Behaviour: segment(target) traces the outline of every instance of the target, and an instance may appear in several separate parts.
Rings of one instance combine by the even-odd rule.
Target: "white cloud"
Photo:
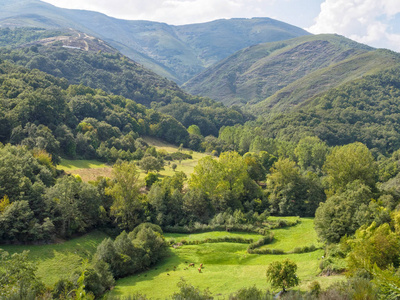
[[[321,12],[315,20],[315,24],[306,29],[313,33],[335,33],[343,35],[359,42],[368,44],[372,46],[392,49],[400,52],[400,33],[394,33],[390,25],[390,21],[400,13],[400,1],[396,0],[326,0],[321,5]]]

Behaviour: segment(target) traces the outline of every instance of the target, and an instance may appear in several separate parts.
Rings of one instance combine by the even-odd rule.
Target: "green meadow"
[[[177,291],[177,283],[183,278],[189,283],[202,289],[209,288],[213,296],[223,298],[242,287],[256,286],[262,289],[270,288],[265,275],[267,266],[273,261],[289,258],[295,261],[298,266],[298,275],[301,280],[301,285],[297,288],[307,291],[309,283],[315,280],[319,282],[322,288],[326,288],[333,283],[344,279],[344,276],[336,276],[324,277],[318,276],[320,259],[324,255],[324,251],[319,249],[309,253],[277,255],[266,255],[248,254],[246,250],[249,245],[236,243],[205,243],[197,245],[184,245],[176,249],[171,248],[169,257],[149,271],[143,273],[118,280],[115,287],[108,295],[124,297],[137,292],[144,294],[153,299],[163,299]],[[273,230],[275,237],[273,243],[267,246],[274,248],[280,248],[286,251],[290,251],[297,247],[314,245],[319,246],[313,225],[313,218],[304,218],[299,225]],[[164,234],[167,240],[173,239],[177,242],[183,239],[189,241],[229,236],[236,237],[251,238],[256,241],[261,235],[249,233],[212,232],[193,234]],[[201,262],[204,266],[200,274],[198,268]],[[188,267],[189,263],[194,263],[196,267]]]
[[[84,182],[94,181],[99,177],[112,177],[112,166],[100,161],[92,160],[72,160],[62,159],[60,163],[57,167],[58,169],[63,170],[67,173],[80,176]],[[183,149],[183,152],[192,155],[192,159],[188,159],[180,161],[165,161],[164,171],[163,169],[159,173],[161,177],[168,176],[173,176],[174,172],[180,171],[185,173],[188,177],[192,173],[199,160],[209,154],[191,151],[188,149]],[[178,152],[178,146],[166,143],[154,138],[147,137],[143,139],[151,146],[154,146],[159,151],[164,151],[168,153]],[[146,173],[139,168],[140,174],[140,179],[144,179]],[[174,163],[178,166],[175,171],[171,168]]]
[[[92,169],[97,168],[104,168],[108,166],[105,163],[94,160],[75,160],[61,159],[60,163],[57,167],[62,170],[67,171],[72,171],[78,169],[86,169],[88,168]]]
[[[267,284],[265,273],[268,264],[274,261],[289,258],[295,261],[298,266],[298,275],[301,280],[300,289],[307,290],[310,282],[315,280],[319,282],[323,288],[339,280],[343,280],[343,276],[318,277],[319,269],[319,260],[324,253],[321,249],[309,253],[277,255],[260,255],[247,253],[248,244],[232,243],[222,243],[205,243],[197,245],[184,245],[178,248],[169,248],[169,256],[148,271],[121,279],[116,281],[116,287],[107,295],[125,297],[134,293],[139,292],[155,299],[163,299],[178,290],[177,283],[183,278],[193,285],[202,289],[209,288],[213,296],[224,298],[241,287],[256,286],[263,289],[271,287]],[[89,234],[71,240],[49,245],[5,245],[0,248],[12,253],[30,250],[29,258],[37,263],[38,270],[37,275],[44,281],[46,285],[51,286],[61,278],[69,278],[73,273],[82,271],[86,260],[90,260],[95,252],[98,245],[107,235],[97,230]],[[275,237],[274,242],[263,247],[279,248],[289,252],[296,247],[310,245],[319,245],[313,226],[313,218],[303,218],[298,225],[273,230]],[[228,236],[257,240],[262,236],[254,233],[246,233],[218,231],[205,233],[187,234],[165,233],[166,240],[174,240],[178,242],[183,239],[188,241],[220,238]],[[198,269],[201,262],[204,266],[200,274]],[[188,267],[189,263],[194,263],[196,267]]]
[[[10,253],[19,253],[25,250],[29,250],[29,259],[33,261],[38,265],[37,274],[47,286],[53,286],[59,279],[68,278],[76,271],[80,272],[84,266],[85,260],[90,260],[96,251],[97,247],[107,235],[99,231],[93,231],[93,232],[71,240],[49,245],[1,245],[0,248]]]

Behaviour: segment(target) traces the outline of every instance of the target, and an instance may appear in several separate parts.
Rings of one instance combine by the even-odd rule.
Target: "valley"
[[[221,19],[203,23],[174,25],[159,22],[122,20],[92,11],[60,8],[39,0],[3,0],[0,9],[0,299],[197,299],[262,300],[274,298],[307,300],[396,299],[400,297],[399,257],[400,237],[400,53],[385,49],[377,49],[336,34],[312,34],[298,27],[266,17]]]

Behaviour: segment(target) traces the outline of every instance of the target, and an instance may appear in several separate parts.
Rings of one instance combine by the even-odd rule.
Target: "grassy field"
[[[108,166],[105,163],[94,160],[73,160],[61,159],[61,161],[59,165],[58,164],[58,169],[60,169],[66,171],[71,171],[79,169],[88,169],[104,168]]]
[[[267,284],[265,273],[268,264],[274,261],[289,258],[295,261],[298,266],[298,275],[301,280],[300,289],[307,290],[310,282],[315,280],[319,282],[323,288],[339,280],[343,280],[344,276],[317,277],[319,270],[319,260],[324,253],[322,249],[310,253],[279,255],[261,255],[249,254],[245,251],[249,245],[234,243],[208,243],[197,245],[188,245],[175,249],[171,249],[169,257],[151,270],[141,274],[118,280],[115,288],[109,293],[114,296],[126,296],[136,292],[139,292],[155,299],[162,299],[178,290],[176,285],[182,277],[190,283],[202,289],[209,288],[213,295],[222,299],[242,287],[256,286],[263,289],[271,287]],[[302,219],[301,223],[293,227],[273,230],[277,240],[269,246],[289,251],[296,247],[307,245],[319,245],[314,231],[312,219]],[[239,236],[256,239],[262,236],[256,234],[217,232],[194,234],[165,234],[167,239],[201,240],[207,238],[213,238],[225,236]],[[204,263],[204,268],[200,274],[197,269],[200,263]],[[195,263],[196,268],[188,268],[188,263]]]
[[[171,162],[171,164],[176,162],[177,166],[176,171],[182,171],[188,176],[193,172],[194,168],[197,164],[200,159],[208,155],[208,154],[193,151],[184,148],[182,152],[192,155],[192,159]],[[178,147],[174,145],[166,143],[157,139],[149,137],[145,137],[144,140],[150,145],[156,147],[157,150],[164,150],[169,153],[178,152]],[[173,176],[174,172],[170,165],[166,165],[164,170],[159,173],[163,176]]]
[[[112,167],[102,162],[94,160],[72,160],[62,159],[57,168],[71,174],[78,175],[86,182],[91,181],[95,181],[99,176],[108,177],[112,177]],[[167,162],[163,170],[158,173],[162,176],[171,176],[175,173],[171,166],[174,162],[178,165],[175,171],[182,171],[188,176],[192,173],[199,160],[208,154],[190,151],[189,149],[183,149],[184,153],[191,154],[193,158],[181,161]],[[144,139],[148,144],[157,148],[157,150],[164,150],[169,153],[177,152],[178,148],[177,146],[163,142],[157,139],[146,137]],[[141,171],[140,175],[140,179],[144,179],[146,173],[139,169]]]
[[[240,232],[242,233],[232,232],[221,231],[217,231],[213,232],[199,233],[193,234],[189,234],[169,233],[165,233],[164,235],[167,241],[168,240],[174,239],[177,243],[183,239],[187,241],[199,240],[203,240],[207,238],[213,239],[218,238],[229,236],[230,237],[241,237],[247,239],[252,239],[256,241],[262,237],[261,235],[254,233],[248,233]]]
[[[61,278],[68,278],[77,270],[81,270],[83,260],[90,259],[103,239],[107,237],[104,233],[96,231],[81,237],[76,238],[66,242],[49,245],[16,245],[2,245],[0,248],[10,253],[18,253],[29,249],[29,259],[36,262],[38,267],[37,274],[44,282],[46,285],[51,286]]]
[[[75,175],[79,175],[82,179],[82,180],[86,182],[91,181],[95,181],[99,176],[107,177],[111,177],[111,173],[112,167],[102,162],[94,160],[72,160],[62,159],[60,163],[56,168],[63,170],[67,173]]]
[[[202,289],[209,288],[213,295],[220,299],[226,298],[226,296],[242,287],[255,285],[259,288],[265,289],[269,287],[266,280],[265,271],[270,262],[287,258],[294,260],[298,266],[298,275],[301,280],[300,289],[307,290],[310,281],[318,280],[323,288],[345,278],[343,276],[317,277],[319,270],[319,260],[323,254],[323,250],[317,250],[310,253],[279,255],[264,255],[248,254],[246,251],[248,244],[230,243],[207,243],[198,245],[186,245],[176,249],[170,248],[168,257],[148,271],[143,273],[118,280],[115,287],[109,294],[115,296],[127,296],[134,293],[139,292],[155,299],[163,299],[178,290],[177,285],[181,278],[186,279],[189,283]],[[52,286],[58,280],[62,278],[68,278],[76,271],[82,270],[83,260],[91,258],[100,242],[107,236],[101,232],[95,231],[91,233],[69,241],[51,245],[16,246],[6,245],[0,247],[10,253],[21,252],[25,250],[30,250],[29,258],[37,263],[38,267],[37,274],[48,286]],[[273,230],[276,240],[267,247],[278,248],[289,251],[296,247],[313,244],[318,245],[317,238],[313,229],[313,219],[305,218],[296,226]],[[178,241],[182,239],[191,240],[202,240],[206,238],[215,238],[227,236],[249,238],[256,240],[262,235],[247,233],[227,232],[223,231],[193,234],[185,234],[165,233],[166,240],[174,239]],[[197,269],[200,263],[205,264],[201,274]],[[188,264],[193,262],[197,267],[188,269]]]
[[[290,227],[286,227],[273,230],[274,234],[274,239],[271,243],[260,248],[261,249],[266,248],[281,249],[287,252],[292,250],[297,247],[309,246],[313,245],[317,247],[321,246],[317,238],[317,235],[314,229],[314,225],[313,218],[302,218],[300,224]],[[277,219],[289,219],[291,218],[284,218],[277,218]],[[268,218],[272,220],[276,218],[271,217]]]

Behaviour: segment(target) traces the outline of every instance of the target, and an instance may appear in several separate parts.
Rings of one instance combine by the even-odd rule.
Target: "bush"
[[[311,245],[311,246],[298,247],[294,248],[294,250],[290,252],[292,253],[306,253],[315,251],[317,249],[315,245]]]
[[[229,300],[249,300],[247,299],[256,300],[270,300],[274,299],[274,295],[270,292],[269,291],[265,292],[256,288],[255,286],[251,287],[247,287],[239,289],[238,291],[233,294],[229,295]]]
[[[182,244],[189,245],[197,245],[205,243],[220,243],[224,242],[233,243],[238,243],[249,244],[253,243],[253,239],[249,239],[241,237],[236,237],[224,236],[226,237],[212,238],[206,238],[202,240],[196,240],[188,241],[183,239],[180,241]]]
[[[185,234],[194,233],[198,233],[218,231],[239,232],[247,232],[256,233],[264,235],[264,234],[269,233],[267,229],[263,227],[255,226],[251,224],[224,225],[211,225],[196,223],[192,226],[185,225],[183,226],[167,226],[163,227],[165,232],[174,233],[187,233]]]
[[[252,250],[256,248],[258,248],[264,245],[268,244],[272,242],[274,238],[274,234],[273,233],[269,233],[269,235],[265,236],[257,241],[257,242],[249,244],[248,250]]]
[[[267,248],[263,249],[249,249],[246,251],[250,254],[286,254],[284,250],[280,249],[274,249]]]

